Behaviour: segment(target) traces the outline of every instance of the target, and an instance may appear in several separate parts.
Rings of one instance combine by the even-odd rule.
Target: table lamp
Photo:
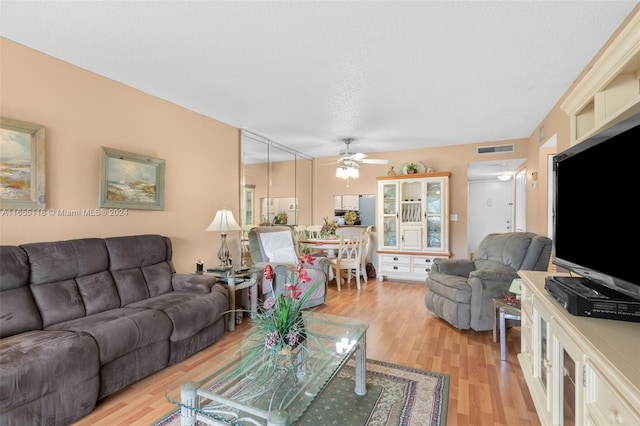
[[[234,218],[232,212],[225,208],[217,211],[213,220],[205,230],[206,231],[216,231],[221,233],[221,246],[218,252],[218,257],[221,263],[221,269],[230,269],[232,268],[230,252],[226,242],[227,231],[241,231],[240,227]]]

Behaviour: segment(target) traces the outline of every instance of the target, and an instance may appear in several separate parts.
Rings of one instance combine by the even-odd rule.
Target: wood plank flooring
[[[350,286],[343,283],[342,291],[338,293],[334,281],[330,284],[328,301],[313,310],[326,313],[355,317],[368,321],[370,325],[367,335],[367,357],[374,359],[450,375],[450,389],[446,425],[540,425],[516,356],[520,348],[520,329],[516,327],[507,331],[508,359],[501,362],[499,345],[492,342],[492,332],[460,331],[434,316],[425,308],[424,297],[427,290],[424,284],[370,279],[358,292],[354,281]],[[147,425],[176,407],[165,399],[164,392],[168,384],[185,378],[204,375],[201,364],[227,349],[228,346],[240,339],[249,326],[249,321],[246,317],[242,324],[233,332],[227,332],[219,342],[184,361],[148,377],[105,399],[88,416],[73,424],[79,426]]]

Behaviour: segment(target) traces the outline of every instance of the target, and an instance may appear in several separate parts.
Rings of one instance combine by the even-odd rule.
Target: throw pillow
[[[264,252],[267,257],[269,262],[288,263],[297,264],[298,260],[297,255],[295,251],[291,232],[287,231],[280,231],[276,232],[261,233],[260,237],[260,241]]]

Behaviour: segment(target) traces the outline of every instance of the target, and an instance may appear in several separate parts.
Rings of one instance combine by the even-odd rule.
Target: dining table
[[[339,249],[340,243],[340,238],[309,238],[300,240],[301,249],[310,249],[316,251],[322,251],[328,258],[332,258],[336,257]]]

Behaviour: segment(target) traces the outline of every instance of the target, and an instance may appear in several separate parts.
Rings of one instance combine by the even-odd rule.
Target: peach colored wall
[[[469,162],[507,159],[516,158],[524,158],[528,156],[527,139],[516,139],[516,140],[476,143],[443,147],[429,148],[371,154],[368,158],[384,158],[389,160],[388,165],[379,165],[367,164],[360,167],[360,178],[347,181],[335,177],[335,164],[328,166],[335,158],[319,158],[315,160],[316,199],[314,220],[321,224],[323,217],[333,217],[333,195],[377,194],[377,182],[376,177],[385,175],[392,165],[397,173],[402,173],[403,165],[410,161],[422,163],[426,167],[432,167],[436,171],[448,171],[452,174],[450,182],[450,213],[458,215],[458,220],[451,223],[450,245],[453,256],[458,258],[466,257],[467,235],[467,167]],[[476,147],[481,145],[512,143],[516,145],[516,152],[509,154],[497,154],[490,157],[481,157],[476,154]]]
[[[166,160],[165,189],[165,207],[163,211],[129,210],[125,217],[69,217],[55,213],[42,217],[0,216],[0,244],[15,244],[85,237],[103,237],[151,233],[169,236],[173,241],[175,267],[180,272],[192,272],[197,258],[202,258],[207,268],[219,263],[217,259],[220,238],[218,234],[204,231],[219,208],[228,207],[239,217],[239,133],[237,129],[20,45],[0,37],[1,64],[0,111],[2,116],[44,125],[46,129],[46,207],[53,210],[97,209],[100,166],[100,147],[104,146]],[[229,240],[235,259],[239,259],[238,235],[229,234]]]

